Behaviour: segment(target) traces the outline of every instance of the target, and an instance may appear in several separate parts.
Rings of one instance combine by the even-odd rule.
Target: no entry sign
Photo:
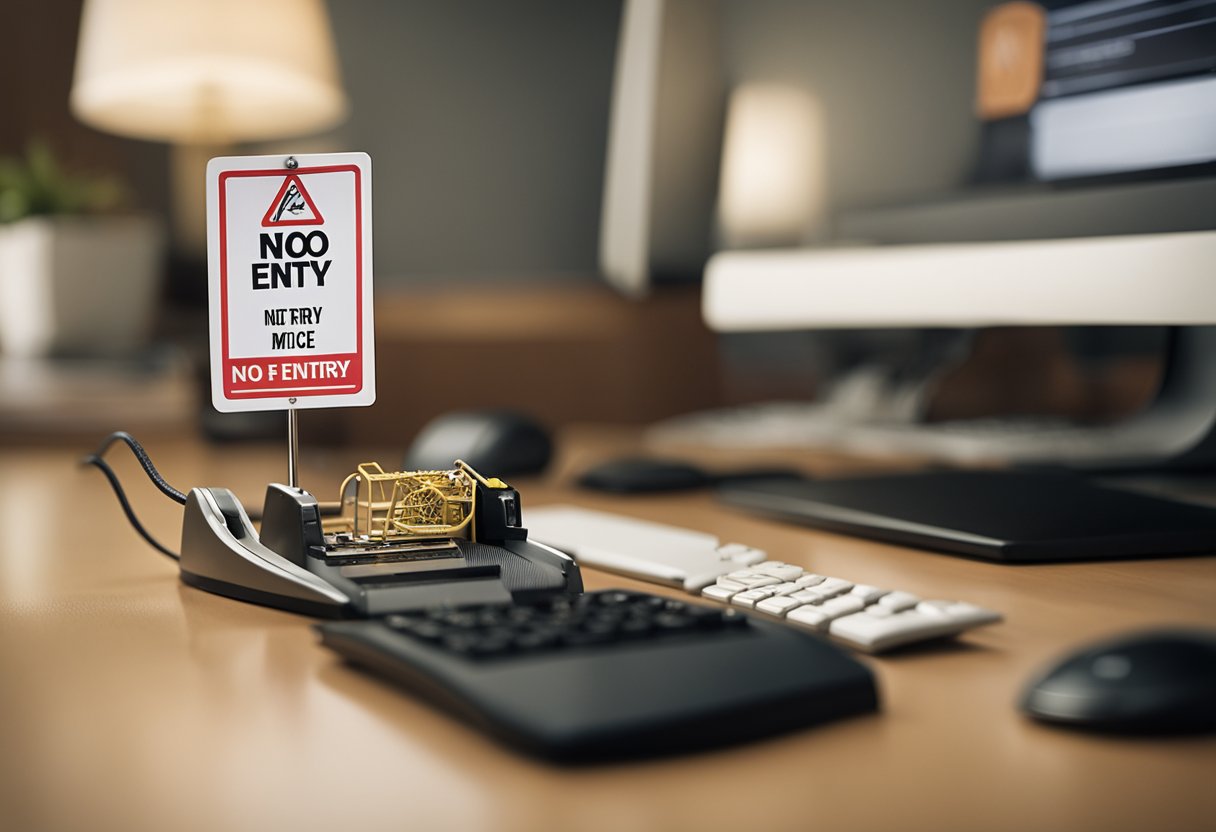
[[[369,405],[376,399],[372,301],[370,160],[364,153],[281,156],[212,158],[207,167],[209,294],[212,391],[214,406],[222,412]]]

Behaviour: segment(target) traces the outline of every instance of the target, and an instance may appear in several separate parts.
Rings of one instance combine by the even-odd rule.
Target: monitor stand
[[[771,480],[730,483],[719,490],[719,497],[728,504],[825,529],[956,554],[1014,563],[1207,554],[1216,553],[1216,508],[1140,494],[1102,484],[1057,466],[1057,470],[956,470],[831,480],[777,481]],[[1087,442],[1098,443],[1098,453],[1066,459],[1071,468],[1089,471],[1216,470],[1216,326],[1175,329],[1162,385],[1153,402],[1144,411],[1116,426],[1085,430]]]
[[[1116,440],[1125,437],[1129,447],[1136,447],[1140,453],[1126,458],[1121,467],[1117,458],[1107,461],[1106,468],[1216,470],[1216,326],[1172,327],[1161,387],[1148,407],[1135,416],[1108,429]]]
[[[1107,472],[1216,469],[1216,326],[1172,327],[1162,380],[1155,397],[1144,409],[1123,421],[1106,425],[1075,425],[1060,420],[1029,417],[928,422],[918,420],[916,408],[904,408],[905,418],[870,419],[831,403],[760,405],[682,417],[653,427],[650,436],[656,446],[709,444],[730,447],[789,447],[828,448],[872,456],[913,456],[957,465],[992,464],[1063,467],[1086,472]]]

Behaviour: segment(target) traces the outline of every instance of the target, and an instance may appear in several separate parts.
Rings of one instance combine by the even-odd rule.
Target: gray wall
[[[568,274],[594,279],[611,81],[620,11],[620,0],[405,0],[345,0],[328,4],[353,114],[334,139],[372,155],[375,177],[375,239],[378,285],[443,277],[502,279]]]
[[[330,9],[353,114],[328,142],[334,147],[362,149],[372,154],[375,172],[377,282],[384,285],[456,278],[507,280],[556,276],[594,280],[612,74],[621,0],[332,0]],[[827,116],[829,209],[886,203],[951,190],[965,181],[975,156],[978,131],[971,114],[976,24],[992,0],[816,0],[703,0],[723,8],[723,59],[729,82],[786,80],[817,93]]]

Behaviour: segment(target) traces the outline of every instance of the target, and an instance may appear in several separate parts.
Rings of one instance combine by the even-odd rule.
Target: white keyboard
[[[762,550],[736,543],[723,544],[709,534],[571,506],[551,506],[528,510],[525,520],[531,539],[566,551],[581,564],[681,588],[687,592],[778,619],[796,627],[826,635],[854,649],[874,654],[916,642],[960,634],[973,628],[1003,620],[999,613],[961,601],[923,599],[914,594],[807,572],[802,567],[770,560]]]
[[[809,573],[797,566],[766,560],[742,570],[736,570],[720,577],[699,593],[704,597],[752,610],[784,621],[794,626],[824,634],[864,652],[877,653],[911,643],[958,634],[975,627],[1001,621],[1000,613],[960,601],[924,600],[912,593],[850,582],[845,579]]]

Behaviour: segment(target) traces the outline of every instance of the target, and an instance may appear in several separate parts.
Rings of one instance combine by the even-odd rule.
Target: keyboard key
[[[806,604],[788,612],[784,620],[814,631],[822,631],[830,618],[819,605]]]
[[[845,615],[861,611],[865,606],[864,602],[859,598],[848,595],[842,595],[825,601],[819,605],[820,609],[829,615],[832,619]]]
[[[920,613],[930,616],[948,617],[950,614],[949,609],[953,602],[938,600],[922,601],[916,605],[915,610]]]
[[[731,603],[735,605],[750,608],[754,607],[757,602],[769,598],[774,594],[774,590],[770,587],[762,587],[738,593],[732,597]]]
[[[724,586],[720,583],[716,585],[706,587],[701,591],[702,596],[715,600],[725,602],[729,602],[734,595],[742,590],[726,586]]]
[[[832,577],[827,577],[824,581],[815,586],[814,590],[823,594],[827,597],[838,595],[849,591],[853,588],[854,584],[844,579]]]
[[[753,571],[776,578],[784,582],[790,582],[795,580],[804,574],[804,570],[800,567],[787,564],[775,561],[768,561],[756,565],[752,567]]]
[[[718,547],[716,551],[721,557],[743,565],[751,565],[761,563],[767,559],[767,555],[764,551],[738,543],[728,543]]]
[[[960,609],[957,614],[943,614],[941,607],[933,606],[933,613],[925,613],[916,608],[881,616],[875,615],[869,610],[835,620],[829,624],[829,633],[853,647],[870,652],[878,652],[907,644],[943,636],[954,635],[979,624],[994,623],[1002,619],[997,613],[967,604],[960,604],[968,610]],[[947,602],[953,606],[958,602]]]
[[[797,600],[789,596],[776,595],[759,602],[755,606],[755,610],[779,617],[783,616],[789,611],[798,607],[803,606],[803,602]]]
[[[861,611],[864,607],[864,603],[861,599],[846,595],[826,600],[819,604],[805,605],[792,611],[787,615],[787,619],[803,624],[817,630],[822,630],[826,624],[837,618]]]
[[[832,598],[850,591],[853,584],[838,578],[827,578],[819,584],[808,587],[793,593],[793,597],[808,603],[816,603]]]
[[[878,604],[888,608],[895,612],[911,609],[921,600],[919,597],[907,592],[899,591],[894,591],[878,600]]]
[[[737,571],[729,574],[726,578],[740,585],[746,589],[754,588],[778,584],[782,582],[780,579],[771,576],[749,571]]]
[[[889,590],[867,585],[855,585],[850,594],[860,598],[868,605],[875,603],[880,598],[890,593]]]
[[[823,576],[815,574],[806,574],[796,580],[795,583],[802,587],[808,587],[817,585],[822,583],[827,579]]]
[[[884,649],[953,632],[954,628],[949,621],[939,616],[928,615],[912,610],[906,610],[884,618],[877,618],[864,613],[843,617],[831,623],[830,634],[863,649],[875,650]]]

